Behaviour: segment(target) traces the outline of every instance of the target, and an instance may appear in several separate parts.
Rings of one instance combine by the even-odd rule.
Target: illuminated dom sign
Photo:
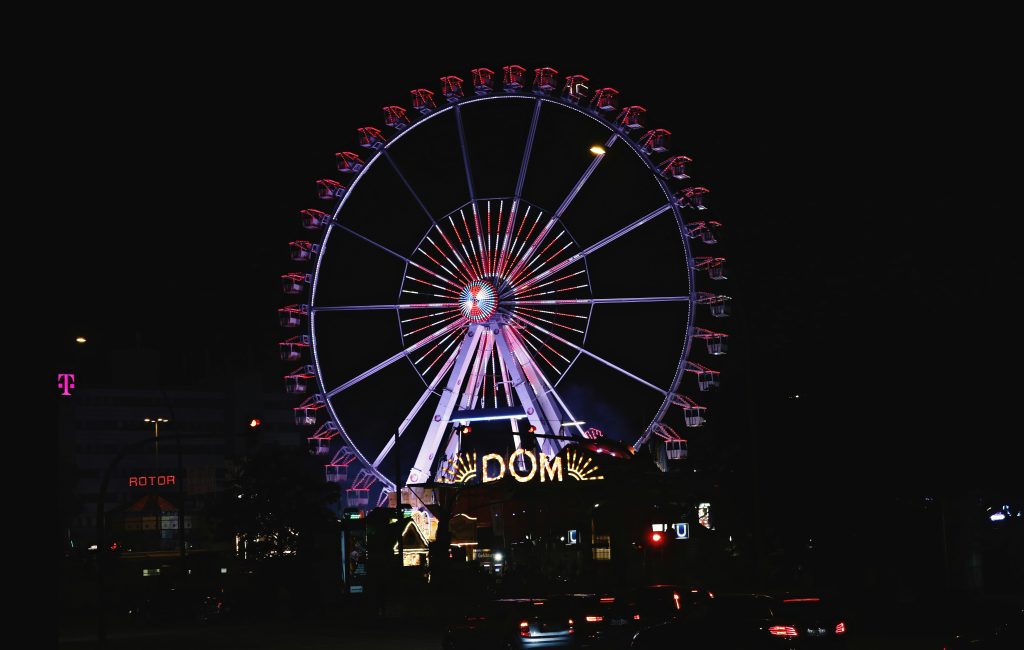
[[[565,475],[574,480],[600,480],[605,477],[596,474],[599,468],[592,460],[574,451],[570,451],[563,457],[550,457],[542,452],[538,454],[530,450],[518,449],[506,458],[499,454],[489,453],[478,459],[477,454],[458,454],[446,463],[439,478],[440,482],[453,483],[490,482],[503,479],[508,474],[516,481],[524,483],[530,481],[551,482],[562,482]]]

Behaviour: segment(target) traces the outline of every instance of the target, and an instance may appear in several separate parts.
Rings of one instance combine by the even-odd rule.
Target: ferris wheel
[[[725,259],[690,247],[714,245],[720,223],[703,217],[708,189],[688,181],[691,157],[668,154],[669,130],[645,127],[647,109],[638,105],[621,106],[617,89],[593,85],[581,73],[559,78],[553,68],[536,68],[530,82],[526,68],[509,64],[499,75],[487,68],[472,69],[470,85],[454,75],[440,77],[440,96],[425,88],[411,90],[411,110],[395,105],[384,106],[385,133],[371,125],[357,129],[361,153],[336,153],[337,170],[351,180],[317,179],[317,194],[327,207],[301,210],[301,225],[315,236],[291,242],[291,259],[310,268],[281,276],[285,294],[308,298],[278,310],[281,326],[298,331],[279,345],[281,359],[302,364],[285,376],[287,392],[304,396],[295,410],[296,424],[310,428],[310,451],[331,459],[324,468],[328,480],[348,483],[349,505],[365,505],[378,482],[383,495],[396,489],[394,446],[417,450],[404,478],[406,486],[441,480],[445,464],[457,458],[471,422],[505,421],[512,446],[555,456],[567,444],[603,434],[584,427],[589,404],[568,405],[559,388],[582,358],[651,391],[658,401],[645,428],[613,434],[638,449],[654,437],[676,444],[682,439],[665,415],[678,410],[686,427],[702,426],[706,409],[686,393],[717,388],[719,372],[690,360],[692,340],[701,339],[712,357],[726,352],[728,335],[696,324],[705,314],[717,319],[729,315],[729,296],[697,289],[698,273],[713,281],[726,279]],[[596,305],[622,305],[626,309],[666,302],[679,306],[678,336],[656,355],[672,363],[668,379],[655,382],[630,369],[628,354],[613,359],[587,348]],[[592,279],[591,259],[614,257],[615,247],[649,222],[674,221],[672,242],[681,268],[674,291],[644,293],[646,271],[642,262],[620,265],[633,291],[611,295]],[[587,183],[612,158],[634,169],[655,198],[653,205],[618,198],[635,213],[600,236],[577,241],[571,206],[596,185]],[[570,143],[576,155],[557,167],[573,177],[555,202],[546,197],[553,192],[526,190],[533,163],[553,170],[550,154],[538,161],[538,123],[554,118],[585,123],[580,128],[601,138]],[[490,158],[511,158],[507,193],[480,193],[467,122],[496,124],[524,134],[520,145],[487,152]],[[430,138],[432,129],[447,134],[438,145],[436,133],[426,152],[448,146],[462,164],[443,210],[423,195],[439,183],[418,184],[414,168],[439,166],[432,155],[398,156],[418,138]],[[356,317],[393,313],[391,345],[358,372],[340,376],[329,369],[331,355],[365,352],[371,337],[353,336]],[[338,399],[356,389],[382,392],[400,419],[392,429],[344,426],[354,408],[342,409]],[[373,381],[403,364],[414,371],[419,389],[402,394],[389,383],[372,390]],[[347,288],[380,282],[396,299],[369,303]],[[506,127],[509,117],[491,114],[515,103],[524,124]],[[380,235],[404,234],[404,249],[367,230],[374,223]],[[361,193],[373,195],[360,203],[374,218],[351,217]],[[535,173],[529,187],[543,188],[549,174]],[[397,179],[386,191],[374,177]],[[390,205],[401,193],[409,210]],[[390,279],[376,265],[396,270]],[[590,159],[579,163],[581,149]]]

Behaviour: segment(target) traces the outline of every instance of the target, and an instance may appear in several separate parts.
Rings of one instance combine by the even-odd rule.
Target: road
[[[240,649],[253,650],[334,650],[379,648],[383,650],[439,650],[441,637],[440,630],[424,630],[402,625],[398,621],[369,628],[346,631],[329,625],[258,624],[246,625],[240,624],[160,629],[138,629],[112,630],[105,648],[115,650],[144,648],[148,650],[201,650],[216,648],[222,650]],[[64,650],[84,650],[96,648],[95,633],[83,630],[59,639],[58,647]]]

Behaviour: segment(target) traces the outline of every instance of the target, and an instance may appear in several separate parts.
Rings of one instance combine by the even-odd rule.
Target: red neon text
[[[163,475],[155,476],[152,475],[148,476],[129,476],[129,487],[136,487],[159,486],[174,485],[176,481],[175,475]]]

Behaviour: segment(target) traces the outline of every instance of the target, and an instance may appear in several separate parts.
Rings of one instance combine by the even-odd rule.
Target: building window
[[[594,560],[603,561],[611,560],[610,535],[594,535],[592,539],[592,551]]]

